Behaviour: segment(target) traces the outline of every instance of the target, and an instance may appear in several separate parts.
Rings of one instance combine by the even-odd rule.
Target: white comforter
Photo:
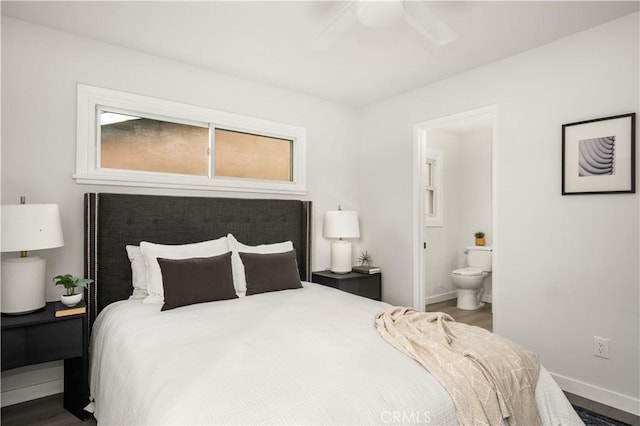
[[[389,305],[310,283],[303,283],[305,288],[256,295],[232,300],[201,304],[160,312],[160,305],[143,304],[137,300],[117,302],[106,308],[95,323],[91,345],[90,391],[95,401],[95,416],[100,424],[413,424],[448,425],[457,424],[453,403],[441,385],[422,367],[384,341],[374,328],[374,315]],[[543,424],[582,424],[558,387],[543,368],[535,394]]]

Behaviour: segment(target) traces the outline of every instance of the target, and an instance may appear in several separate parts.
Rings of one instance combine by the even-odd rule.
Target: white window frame
[[[306,129],[302,127],[170,101],[85,85],[79,84],[77,88],[77,131],[76,172],[73,177],[80,184],[155,187],[184,189],[211,190],[302,195],[306,194]],[[166,173],[100,168],[100,144],[98,119],[100,110],[105,110],[191,125],[214,128],[250,133],[270,137],[292,140],[292,181],[287,182],[270,180],[214,176],[208,177]]]
[[[423,190],[425,194],[423,196],[423,206],[424,204],[424,197],[426,197],[426,190],[433,191],[433,214],[429,214],[428,212],[424,212],[425,227],[443,227],[443,199],[442,195],[443,189],[443,160],[444,154],[442,150],[426,147],[425,159],[423,167],[425,171],[423,175]],[[431,185],[427,187],[426,182],[427,178],[426,173],[426,166],[427,162],[431,164]]]

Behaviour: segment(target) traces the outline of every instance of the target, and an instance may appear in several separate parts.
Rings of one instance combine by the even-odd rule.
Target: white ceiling
[[[513,55],[565,36],[637,11],[640,1],[557,1],[507,2],[462,1],[426,2],[429,10],[453,29],[457,36],[456,40],[441,47],[434,46],[404,21],[386,29],[373,29],[357,23],[324,52],[309,47],[322,30],[347,3],[328,1],[228,1],[170,2],[166,1],[112,2],[78,1],[60,2],[2,1],[2,15],[11,17],[197,66],[355,106],[366,105]]]

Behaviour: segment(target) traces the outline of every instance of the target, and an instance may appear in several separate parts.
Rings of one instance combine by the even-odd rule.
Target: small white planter
[[[68,307],[72,307],[74,306],[82,300],[82,293],[78,293],[80,294],[75,294],[70,296],[66,295],[61,295],[61,302]]]

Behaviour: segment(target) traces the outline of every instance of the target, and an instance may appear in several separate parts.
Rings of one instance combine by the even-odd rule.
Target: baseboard
[[[431,296],[425,298],[425,304],[428,305],[441,302],[448,300],[455,299],[457,298],[457,291],[453,291],[449,292],[437,295]]]
[[[427,305],[441,302],[457,298],[457,291],[449,292],[437,295],[431,296],[425,298],[425,304]],[[481,300],[486,303],[492,303],[492,298],[491,294],[487,295],[488,294],[483,294]]]
[[[64,386],[64,369],[62,360],[40,364],[27,366],[3,371],[1,377],[1,393],[0,398],[2,407],[16,404],[63,392]]]
[[[2,392],[1,397],[1,406],[4,407],[52,395],[62,393],[64,390],[64,379],[59,379],[53,381],[11,390],[9,391]]]
[[[629,396],[586,383],[554,373],[550,373],[562,390],[579,396],[632,414],[638,416],[640,415],[640,399],[633,398]]]

